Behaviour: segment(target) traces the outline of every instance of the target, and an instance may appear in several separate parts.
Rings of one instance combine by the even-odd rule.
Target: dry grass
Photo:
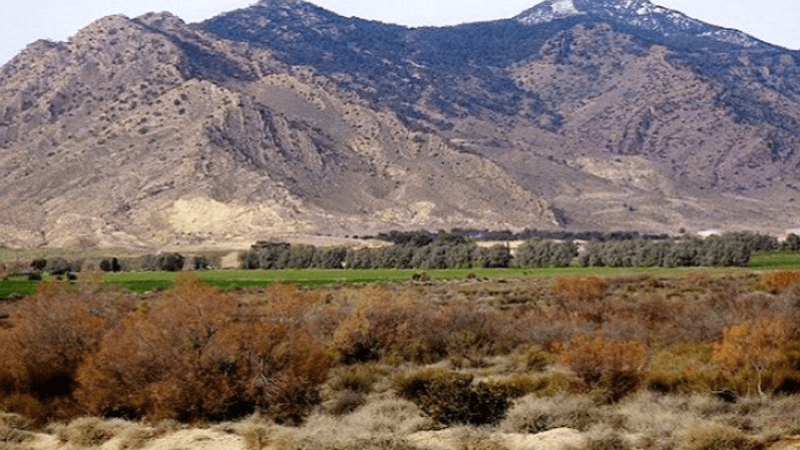
[[[260,415],[256,414],[239,424],[238,433],[243,438],[246,450],[261,450],[267,447],[271,442],[277,427],[273,424],[262,419]]]
[[[34,437],[33,433],[27,431],[32,424],[31,420],[17,414],[0,412],[0,443],[4,443],[0,447],[2,449],[5,445],[20,444],[32,440]]]
[[[22,430],[0,425],[0,443],[11,444],[20,444],[31,440],[35,437],[32,433]],[[4,445],[0,445],[0,448],[4,448]]]
[[[460,434],[457,438],[456,450],[510,450],[502,438],[490,430],[485,429],[463,428]]]
[[[113,438],[125,428],[125,423],[106,421],[96,417],[82,417],[74,420],[59,431],[58,438],[61,442],[84,447],[99,446]]]
[[[603,421],[603,412],[588,396],[566,395],[542,398],[535,395],[528,395],[517,400],[507,413],[504,419],[499,425],[499,429],[512,433],[538,433],[549,430],[564,427],[584,431]]]
[[[135,423],[131,423],[118,434],[119,439],[120,437],[119,450],[137,450],[145,447],[159,435],[158,431],[154,428]]]
[[[265,448],[268,443],[278,448],[317,449],[387,449],[400,450],[413,448],[405,438],[413,432],[431,427],[431,421],[423,416],[418,407],[412,403],[385,395],[377,395],[369,398],[364,406],[349,414],[337,417],[324,414],[312,414],[301,428],[281,427],[263,423],[248,424],[241,433],[245,439],[249,449]]]
[[[579,450],[631,450],[637,447],[632,443],[631,439],[625,436],[617,430],[605,429],[600,430],[593,430],[587,434],[583,444],[579,448]]]
[[[763,448],[763,444],[759,443],[756,439],[733,427],[718,423],[697,423],[679,431],[678,436],[678,450],[757,450]]]
[[[15,429],[22,430],[27,430],[33,425],[32,421],[28,418],[21,415],[12,413],[8,413],[0,411],[0,426],[3,426]]]

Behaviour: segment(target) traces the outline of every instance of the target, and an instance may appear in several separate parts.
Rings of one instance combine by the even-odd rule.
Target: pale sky
[[[106,15],[119,14],[134,17],[150,11],[169,11],[188,22],[198,22],[224,12],[255,4],[252,0],[6,0],[0,19],[0,64],[4,64],[31,42],[41,39],[64,41],[83,27]],[[315,4],[344,16],[353,16],[410,26],[433,25],[451,25],[470,22],[508,18],[536,5],[540,0],[408,0],[401,1],[349,0],[311,0]],[[712,24],[741,30],[759,39],[795,50],[800,49],[800,0],[650,0],[656,4],[680,11],[690,16]]]

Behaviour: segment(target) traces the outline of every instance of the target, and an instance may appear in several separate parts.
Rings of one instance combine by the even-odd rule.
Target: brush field
[[[796,264],[794,254],[756,256],[748,269],[529,269],[428,271],[426,281],[408,281],[418,272],[373,270],[144,272],[119,274],[81,273],[75,283],[47,280],[33,285],[33,294],[1,300],[0,304],[0,447],[14,449],[101,448],[384,449],[716,449],[792,448],[800,424],[800,271],[774,267]],[[10,279],[4,286],[29,283]]]

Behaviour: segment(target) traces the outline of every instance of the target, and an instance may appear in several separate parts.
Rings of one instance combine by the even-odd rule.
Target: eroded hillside
[[[64,43],[37,41],[0,70],[0,210],[0,244],[13,247],[216,245],[247,242],[278,234],[368,234],[389,229],[475,227],[497,229],[633,229],[650,232],[723,228],[779,233],[796,227],[800,123],[800,64],[795,53],[766,44],[732,30],[720,29],[646,2],[547,1],[513,19],[452,27],[413,29],[343,17],[301,1],[265,0],[249,8],[227,13],[200,24],[188,24],[165,12],[132,19],[114,15],[97,21]]]

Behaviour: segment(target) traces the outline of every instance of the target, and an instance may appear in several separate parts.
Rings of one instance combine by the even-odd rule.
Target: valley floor
[[[164,450],[185,449],[410,450],[789,449],[800,448],[800,270],[697,270],[666,273],[575,274],[379,284],[302,287],[276,282],[266,288],[222,289],[206,285],[196,273],[182,273],[171,287],[141,294],[110,286],[43,282],[33,295],[4,304],[7,315],[0,323],[0,425],[0,449],[47,450],[87,448]]]

